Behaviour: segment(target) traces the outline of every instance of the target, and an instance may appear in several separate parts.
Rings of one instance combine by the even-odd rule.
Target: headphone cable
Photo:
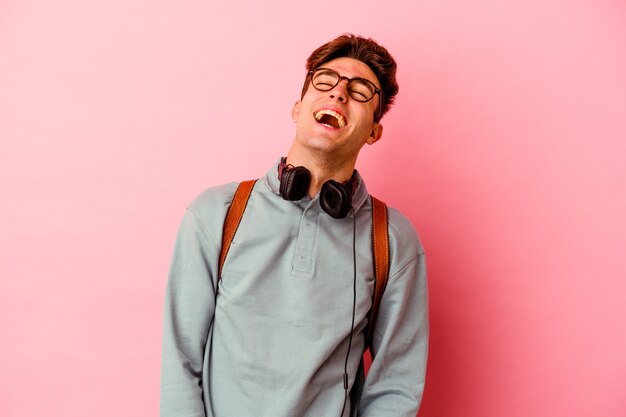
[[[353,212],[353,281],[353,296],[352,315],[348,349],[344,365],[343,383],[344,385],[344,400],[341,415],[343,417],[348,397],[348,392],[349,384],[348,373],[347,369],[353,335],[354,325],[355,320],[356,300],[356,286],[357,282],[356,277],[356,216]]]

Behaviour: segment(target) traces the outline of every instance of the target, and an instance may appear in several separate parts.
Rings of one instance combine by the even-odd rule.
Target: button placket
[[[318,226],[319,212],[313,204],[309,204],[303,211],[301,219],[297,241],[295,255],[293,261],[293,271],[303,273],[313,273],[314,259],[316,250]]]

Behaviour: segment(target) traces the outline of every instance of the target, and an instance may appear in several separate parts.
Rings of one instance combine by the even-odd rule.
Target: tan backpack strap
[[[366,342],[366,347],[370,347],[373,339],[373,335],[381,300],[388,280],[389,270],[389,250],[388,227],[388,218],[387,207],[385,203],[371,195],[372,209],[372,245],[373,255],[375,284],[372,307],[368,327]]]
[[[222,246],[219,261],[218,280],[221,278],[223,266],[228,252],[233,239],[241,220],[256,180],[248,180],[240,183],[237,188],[234,195],[230,206],[227,212],[224,223],[222,242]]]

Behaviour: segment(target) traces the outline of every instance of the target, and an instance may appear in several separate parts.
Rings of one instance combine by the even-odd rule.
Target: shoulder
[[[400,247],[409,246],[418,254],[424,253],[424,249],[417,232],[410,220],[395,208],[388,207],[389,231],[390,238]]]
[[[193,214],[197,219],[201,223],[210,230],[217,226],[221,230],[226,212],[232,201],[233,196],[239,183],[234,182],[227,184],[211,187],[200,193],[187,207],[187,211]]]
[[[203,191],[189,204],[188,209],[197,212],[222,206],[228,206],[231,201],[238,184],[235,182],[225,184],[211,187]]]
[[[416,230],[410,220],[395,208],[388,207],[388,224],[390,249],[390,253],[392,264],[392,270],[397,270],[402,268],[407,264],[418,258],[419,256],[424,254],[424,248]]]

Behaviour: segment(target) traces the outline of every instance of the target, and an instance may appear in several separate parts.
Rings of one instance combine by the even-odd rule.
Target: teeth
[[[332,110],[328,109],[322,109],[315,114],[315,119],[319,122],[321,118],[325,115],[328,115],[333,117],[337,120],[339,127],[340,128],[341,128],[345,127],[346,123],[346,121],[344,117],[340,114]]]

